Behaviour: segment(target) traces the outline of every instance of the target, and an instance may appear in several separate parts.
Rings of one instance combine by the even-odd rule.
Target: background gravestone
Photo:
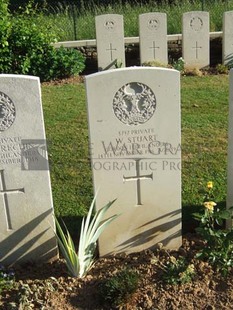
[[[195,12],[188,12],[183,14],[182,37],[182,44],[183,56],[185,63],[185,68],[189,68],[191,69],[196,68],[200,69],[205,67],[209,65],[209,53],[210,55],[209,46],[209,12],[201,12],[197,11]]]
[[[165,13],[148,13],[139,15],[139,29],[140,51],[140,58],[141,64],[147,61],[155,60],[164,64],[168,63],[167,39],[167,18]]]
[[[117,64],[121,64],[121,67],[125,67],[125,58],[124,37],[123,16],[115,14],[108,14],[95,17],[96,36],[97,44],[97,55],[98,65],[99,71],[115,68]]]
[[[168,248],[178,248],[181,244],[181,169],[180,134],[180,75],[178,71],[169,69],[149,68],[136,68],[120,69],[86,76],[86,86],[88,109],[90,140],[94,186],[95,190],[99,189],[97,197],[97,209],[102,208],[108,201],[118,198],[108,215],[121,214],[102,234],[99,241],[99,248],[101,256],[117,252],[134,252],[153,247],[156,243],[161,242]]]
[[[231,69],[230,72],[230,79],[229,84],[230,88],[229,97],[229,108],[228,127],[228,151],[227,172],[227,208],[229,208],[233,206],[233,69]],[[232,220],[228,220],[227,223],[227,227],[230,228],[232,227]]]
[[[224,12],[223,17],[223,41],[222,48],[223,64],[227,65],[228,64],[233,63],[233,19],[233,11],[227,11],[229,12]]]
[[[54,233],[54,221],[52,216],[53,210],[49,171],[48,166],[46,143],[41,100],[41,96],[39,78],[34,77],[11,75],[0,75],[0,188],[0,261],[6,264],[11,264],[17,262],[34,261],[45,261],[56,257],[57,253],[56,239]]]

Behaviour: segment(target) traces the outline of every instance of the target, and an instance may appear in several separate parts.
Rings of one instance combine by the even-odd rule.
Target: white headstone
[[[123,16],[116,14],[107,14],[105,15],[96,16],[95,21],[96,32],[97,48],[97,53],[98,65],[99,71],[115,68],[118,66],[125,67],[125,58],[124,37]]]
[[[229,208],[233,206],[233,69],[231,69],[230,72],[230,78],[229,82],[230,86],[229,101],[229,107],[228,128],[228,151],[227,170],[227,200],[226,205],[227,203],[227,208]],[[232,227],[232,222],[233,221],[229,220],[227,222],[227,226],[228,228]]]
[[[229,12],[224,12],[223,17],[223,39],[222,50],[223,62],[225,65],[229,64],[233,64],[233,11],[227,11]]]
[[[142,65],[145,62],[155,60],[164,64],[168,63],[167,39],[167,18],[166,13],[148,13],[139,15],[139,30],[140,52],[140,60]]]
[[[156,243],[162,242],[166,248],[178,248],[181,244],[181,166],[180,137],[181,133],[180,120],[180,74],[177,70],[143,67],[135,68],[119,69],[87,76],[86,80],[91,154],[94,185],[95,191],[99,189],[97,197],[97,209],[102,208],[109,200],[117,199],[108,215],[115,214],[121,214],[115,221],[111,223],[101,236],[99,242],[100,256],[118,252],[134,252],[154,247]]]
[[[191,69],[196,68],[198,69],[203,68],[209,65],[209,56],[210,52],[209,45],[209,12],[201,12],[197,11],[195,12],[188,12],[183,14],[182,37],[182,42],[183,56],[185,63],[185,68],[189,68]]]
[[[53,208],[46,145],[39,78],[26,76],[14,75],[0,75],[0,150],[1,148],[0,160],[0,261],[6,264],[10,264],[29,261],[46,261],[57,256],[57,247],[54,232]]]

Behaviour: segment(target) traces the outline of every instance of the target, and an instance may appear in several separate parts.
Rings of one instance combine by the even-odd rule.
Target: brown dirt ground
[[[43,82],[42,85],[55,85],[72,84],[76,84],[83,83],[85,78],[84,74],[79,76],[75,76],[68,78],[57,80],[50,81],[48,82]],[[206,69],[200,69],[202,70],[196,69],[190,70],[186,70],[184,75],[187,76],[194,76],[217,75],[219,74],[216,68],[214,67],[210,67]],[[228,74],[228,72],[225,73]]]
[[[93,310],[108,309],[139,309],[143,310],[150,309],[156,310],[177,309],[189,310],[190,309],[204,309],[208,310],[233,309],[233,272],[229,273],[228,277],[224,278],[221,274],[217,272],[207,263],[195,259],[194,257],[198,249],[202,248],[204,244],[198,239],[196,235],[190,234],[183,237],[183,246],[177,251],[169,251],[162,249],[149,250],[128,255],[118,255],[107,258],[99,258],[93,267],[85,278],[73,278],[68,275],[66,267],[62,259],[43,265],[27,265],[16,268],[16,282],[15,289],[4,291],[0,297],[0,309],[4,310],[15,309],[52,309],[66,310],[81,309]],[[138,288],[135,294],[128,299],[124,304],[117,308],[110,304],[101,304],[100,300],[99,291],[100,283],[113,275],[118,271],[127,267],[137,271],[140,275],[140,279]],[[184,284],[174,285],[165,284],[161,277],[161,271],[160,262],[166,262],[171,254],[176,257],[182,255],[195,266],[195,276],[192,282]]]

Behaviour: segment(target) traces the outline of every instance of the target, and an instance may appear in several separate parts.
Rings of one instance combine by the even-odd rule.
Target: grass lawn
[[[228,76],[224,75],[218,76],[186,77],[182,77],[181,84],[182,112],[182,204],[184,212],[184,221],[190,220],[190,213],[201,206],[203,199],[203,190],[208,180],[214,181],[216,202],[225,204],[226,198],[226,175],[228,108]],[[59,85],[42,85],[42,91],[46,132],[49,145],[51,172],[54,205],[56,216],[63,217],[68,226],[76,227],[81,218],[87,211],[93,197],[91,169],[88,157],[88,132],[84,84],[63,84]]]

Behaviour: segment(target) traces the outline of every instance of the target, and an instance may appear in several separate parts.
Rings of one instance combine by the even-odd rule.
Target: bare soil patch
[[[149,250],[128,255],[119,255],[97,259],[95,265],[84,279],[73,278],[68,275],[64,261],[61,259],[51,263],[42,265],[27,264],[16,269],[16,281],[15,288],[2,293],[0,299],[0,309],[62,309],[66,310],[81,309],[93,310],[104,309],[159,309],[163,310],[168,309],[210,309],[233,309],[233,272],[229,273],[228,277],[224,278],[221,274],[212,268],[207,262],[203,262],[194,258],[197,251],[204,246],[203,242],[194,234],[190,234],[183,238],[183,246],[177,251],[169,251],[162,249]],[[111,303],[107,304],[103,304],[99,292],[99,288],[102,282],[124,268],[135,270],[140,274],[139,286],[136,292],[123,304],[119,307],[115,307]],[[162,271],[157,261],[166,263],[170,255],[177,257],[182,256],[195,265],[195,276],[192,282],[180,285],[166,285],[162,279]]]

